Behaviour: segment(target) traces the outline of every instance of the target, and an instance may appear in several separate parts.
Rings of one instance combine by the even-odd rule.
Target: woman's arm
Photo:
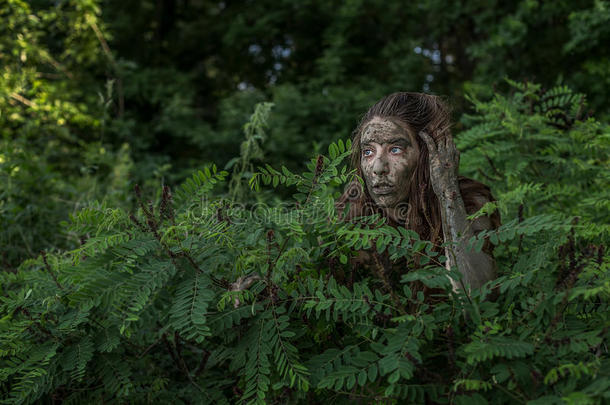
[[[467,247],[469,239],[474,236],[476,232],[491,228],[491,223],[484,217],[474,221],[469,221],[458,183],[458,177],[459,153],[449,133],[437,143],[426,132],[420,132],[420,136],[426,143],[429,154],[430,166],[430,177],[434,191],[440,203],[444,241],[452,244],[447,248],[448,266],[455,266],[462,275],[461,285],[467,292],[471,288],[478,288],[488,281],[495,278],[495,263],[492,256],[482,251],[478,252]]]

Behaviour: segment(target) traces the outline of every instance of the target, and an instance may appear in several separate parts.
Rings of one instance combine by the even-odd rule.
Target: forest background
[[[265,162],[300,169],[308,159],[338,139],[348,139],[365,109],[382,96],[398,90],[423,91],[447,96],[454,109],[455,133],[461,130],[460,116],[473,108],[464,95],[488,98],[496,91],[509,91],[504,78],[541,84],[545,89],[561,83],[587,95],[588,107],[603,121],[609,113],[610,69],[608,42],[610,34],[606,1],[564,1],[549,3],[533,1],[499,2],[494,5],[471,0],[448,6],[443,1],[427,1],[408,6],[399,1],[304,1],[215,2],[199,1],[3,1],[0,43],[2,66],[0,127],[2,132],[2,194],[0,243],[3,267],[15,268],[22,259],[37,255],[40,250],[72,246],[58,224],[90,200],[103,198],[115,204],[133,204],[130,191],[134,184],[178,184],[194,170],[212,162],[223,168],[241,153],[242,128],[259,101],[275,103],[263,149]]]
[[[290,189],[253,192],[246,183],[257,171],[262,184],[299,183],[291,173],[310,170],[314,180],[321,172],[314,164],[329,150],[331,167],[345,150],[344,144],[368,107],[382,96],[395,91],[419,91],[446,96],[453,109],[454,133],[463,153],[462,172],[493,186],[505,222],[539,214],[563,213],[563,222],[545,217],[542,229],[566,231],[548,251],[561,259],[574,247],[574,216],[593,224],[579,233],[581,250],[571,260],[572,271],[578,260],[597,260],[596,282],[603,283],[608,258],[602,247],[608,239],[608,175],[607,166],[610,77],[610,4],[603,0],[486,2],[471,0],[449,3],[433,0],[417,2],[362,0],[329,1],[85,0],[0,0],[0,267],[6,275],[2,308],[5,323],[27,306],[30,267],[61,273],[61,256],[84,249],[91,234],[67,225],[85,208],[100,207],[140,213],[147,222],[145,200],[167,201],[167,192],[186,181],[186,192],[224,171],[233,175],[209,195],[244,202],[290,201]],[[63,371],[69,376],[32,383],[33,379],[59,372],[49,356],[39,364],[17,370],[11,361],[25,355],[6,349],[1,378],[3,390],[18,402],[42,397],[65,399],[79,390],[66,381],[91,376],[105,373],[87,366],[94,355],[105,350],[92,346],[84,364]],[[552,397],[605,400],[610,379],[598,375],[602,363],[587,363],[588,378],[599,385],[586,392],[574,385]],[[245,400],[265,398],[265,383],[251,389],[236,377],[236,388],[217,386]],[[272,388],[280,397],[300,379],[299,366],[288,372],[279,365],[278,380],[292,382]],[[490,388],[465,378],[452,380],[454,396]],[[599,322],[586,350],[599,350],[609,326],[607,316]],[[607,308],[608,285],[585,297],[600,300],[595,309]],[[168,381],[193,382],[192,373],[164,378],[155,392],[165,391]],[[523,402],[542,393],[511,385]],[[115,386],[111,396],[138,395],[137,383],[130,389]],[[346,245],[334,252],[342,265],[349,255]],[[334,380],[318,386],[320,390],[335,387],[350,391]],[[52,271],[40,252],[58,257]],[[177,334],[168,345],[180,345],[180,326],[172,326]],[[7,326],[4,344],[19,335]],[[551,265],[554,277],[564,271],[558,261]],[[390,386],[409,374],[398,369]],[[521,349],[507,358],[529,355],[529,349]],[[75,332],[79,323],[54,336]],[[9,293],[24,290],[21,302]],[[256,169],[265,164],[287,170]],[[553,312],[545,325],[558,323]],[[129,340],[123,318],[122,338]],[[568,372],[555,370],[556,380]],[[62,276],[54,284],[62,291]],[[386,396],[402,395],[398,388]],[[572,247],[559,249],[570,239]],[[62,345],[53,349],[60,357]],[[333,183],[335,196],[341,186]]]

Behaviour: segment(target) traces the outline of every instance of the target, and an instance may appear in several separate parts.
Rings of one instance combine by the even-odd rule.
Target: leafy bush
[[[86,239],[78,249],[25,261],[17,273],[2,273],[0,308],[0,388],[7,403],[55,402],[76,403],[266,403],[469,403],[596,404],[610,401],[610,360],[606,343],[609,323],[609,259],[604,247],[608,240],[607,189],[608,126],[578,113],[581,99],[564,88],[544,92],[532,85],[515,85],[513,95],[475,102],[477,113],[464,120],[469,129],[457,135],[464,171],[490,183],[500,199],[481,210],[501,209],[504,225],[480,236],[472,242],[480,246],[485,236],[494,243],[501,276],[477,292],[452,291],[448,274],[433,246],[410,231],[387,226],[376,216],[349,223],[339,221],[334,202],[352,175],[343,162],[350,151],[349,141],[330,145],[328,156],[313,157],[305,174],[264,166],[250,179],[250,187],[297,190],[291,202],[279,201],[270,192],[252,192],[240,201],[213,195],[229,174],[212,166],[200,170],[173,192],[165,186],[158,201],[150,202],[137,187],[138,212],[131,213],[99,202],[73,215],[69,230]],[[241,150],[252,150],[265,119],[268,107],[258,109],[247,128],[248,140]],[[383,264],[388,257],[405,263],[409,271],[401,275],[389,274]],[[374,266],[357,266],[353,258],[364,249],[376,260]],[[241,161],[234,176],[238,181],[250,162]]]
[[[123,204],[128,196],[129,174],[133,165],[128,144],[111,145],[107,132],[112,106],[114,82],[108,82],[105,91],[103,79],[97,82],[99,71],[103,69],[106,56],[101,51],[99,32],[99,9],[94,1],[46,2],[27,2],[20,0],[6,0],[0,8],[0,57],[3,69],[0,78],[0,213],[0,263],[4,269],[13,270],[25,258],[37,256],[42,249],[64,249],[76,246],[77,239],[62,233],[58,223],[68,219],[68,214],[79,210],[90,200],[103,198],[115,205]]]

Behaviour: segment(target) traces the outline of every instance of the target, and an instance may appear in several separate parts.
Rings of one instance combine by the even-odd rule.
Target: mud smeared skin
[[[419,148],[415,138],[405,126],[390,119],[384,119],[375,117],[363,129],[361,137],[361,166],[368,193],[376,204],[385,210],[387,214],[398,219],[399,205],[405,205],[408,201],[408,182],[417,163]]]
[[[495,264],[492,257],[483,252],[478,252],[467,248],[467,242],[475,233],[480,228],[490,227],[490,225],[476,220],[472,222],[466,219],[467,214],[458,184],[459,153],[453,141],[452,136],[448,133],[441,137],[436,137],[439,141],[435,143],[432,137],[424,132],[420,132],[420,136],[426,143],[430,159],[430,179],[435,193],[440,203],[444,240],[452,244],[447,249],[448,267],[456,266],[463,277],[459,286],[467,291],[471,288],[479,288],[486,282],[495,278]]]
[[[403,226],[436,243],[443,239],[447,248],[448,265],[458,269],[463,276],[461,282],[455,284],[453,288],[468,290],[478,287],[495,277],[495,266],[491,247],[487,241],[483,252],[475,252],[467,248],[467,241],[482,230],[496,228],[500,222],[498,213],[471,221],[466,217],[493,197],[488,187],[474,180],[457,176],[458,154],[450,134],[451,121],[449,108],[440,96],[411,92],[395,92],[384,97],[371,106],[364,115],[355,132],[352,164],[365,181],[367,193],[360,193],[358,187],[350,187],[341,198],[341,204],[349,203],[349,209],[345,214],[346,218],[353,218],[375,212],[369,204],[373,204],[382,209],[387,217],[394,220],[392,225]],[[424,130],[434,137],[419,133]],[[398,141],[403,145],[391,145]]]

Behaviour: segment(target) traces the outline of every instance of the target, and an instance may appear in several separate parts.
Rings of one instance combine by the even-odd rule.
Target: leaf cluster
[[[477,102],[472,128],[458,135],[464,170],[489,172],[505,224],[471,242],[477,250],[484,239],[495,245],[500,277],[476,291],[453,290],[449,278],[459,278],[459,272],[445,270],[443,257],[411,231],[392,228],[377,216],[343,223],[334,203],[351,176],[344,162],[350,151],[349,142],[330,145],[329,156],[314,157],[302,175],[265,165],[249,182],[255,190],[264,186],[296,188],[291,204],[269,201],[255,207],[216,195],[214,187],[226,180],[227,173],[210,167],[194,174],[174,195],[165,186],[156,201],[148,201],[140,188],[135,189],[136,210],[131,212],[95,203],[73,216],[69,230],[84,237],[82,247],[25,261],[16,273],[0,273],[0,390],[4,404],[62,401],[69,403],[352,403],[482,403],[503,404],[606,403],[610,397],[610,360],[607,343],[610,307],[609,258],[605,250],[607,213],[588,201],[607,192],[600,176],[608,148],[608,127],[588,117],[557,125],[557,110],[570,117],[574,96],[548,110],[537,89],[518,84],[513,96]],[[364,253],[373,258],[372,265],[360,265],[357,259]],[[570,199],[562,186],[587,197]],[[386,263],[401,263],[401,272]]]

